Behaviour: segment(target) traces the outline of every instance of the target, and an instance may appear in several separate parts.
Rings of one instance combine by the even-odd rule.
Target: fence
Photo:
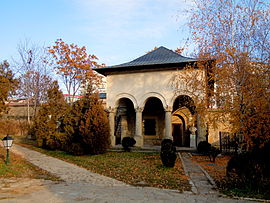
[[[230,153],[235,152],[233,153],[238,153],[239,150],[242,150],[242,147],[244,143],[242,138],[241,136],[236,134],[237,133],[220,132],[219,133],[220,147],[220,151],[224,153]]]

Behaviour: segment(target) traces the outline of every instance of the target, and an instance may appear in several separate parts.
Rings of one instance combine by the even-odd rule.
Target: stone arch
[[[159,93],[155,92],[151,92],[144,94],[141,99],[140,104],[140,106],[138,107],[144,108],[145,105],[148,99],[152,97],[157,98],[161,101],[162,104],[164,109],[166,109],[168,105],[167,104],[165,97]]]
[[[176,146],[189,147],[190,147],[190,137],[189,128],[194,125],[194,116],[187,107],[184,106],[179,108],[172,113],[172,118],[177,117],[182,120],[182,124],[173,124],[173,135],[174,141]],[[177,131],[174,129],[178,126],[181,127],[181,131]]]
[[[185,147],[190,147],[190,135],[189,128],[194,125],[195,121],[195,112],[196,108],[195,104],[193,100],[190,96],[186,95],[179,95],[174,97],[174,102],[173,100],[172,106],[173,112],[172,110],[172,115],[177,117],[182,118],[183,122],[182,132],[180,133],[178,133],[178,131],[175,131],[176,133],[173,134],[174,140],[178,141],[180,138],[181,142],[180,145],[184,146]],[[176,125],[175,125],[176,127],[178,126]]]
[[[195,113],[196,108],[194,100],[189,96],[187,95],[180,95],[176,97],[175,98],[175,99],[172,105],[173,111],[175,111],[180,108],[185,107],[189,110],[192,115],[196,114]]]
[[[165,126],[165,121],[164,123],[165,114],[164,107],[162,102],[159,98],[155,97],[151,96],[153,97],[148,97],[145,101],[145,103],[142,109],[143,109],[142,114],[142,133],[144,138],[144,142],[145,144],[154,145],[160,145],[161,140],[164,136],[165,130],[164,132]]]
[[[187,107],[182,107],[173,112],[173,115],[177,115],[181,116],[184,120],[187,126],[189,125],[193,125],[191,124],[195,121],[193,121],[193,116]]]
[[[116,100],[115,107],[115,123],[114,127],[115,143],[117,144],[121,144],[123,138],[126,137],[134,137],[135,133],[135,112],[134,101],[132,101],[129,97],[121,95],[123,96]]]
[[[169,105],[169,106],[173,106],[174,103],[177,98],[181,96],[187,96],[191,98],[193,101],[195,105],[194,99],[192,95],[188,93],[184,93],[182,94],[174,94],[174,95],[171,99]]]
[[[138,105],[138,103],[136,99],[133,95],[126,93],[121,93],[117,95],[115,99],[114,107],[117,107],[119,104],[120,99],[125,98],[126,98],[132,101],[134,107],[135,109]]]

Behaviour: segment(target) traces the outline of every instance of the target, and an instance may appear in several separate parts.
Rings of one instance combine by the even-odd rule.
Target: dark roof
[[[179,66],[180,64],[184,64],[198,61],[198,59],[185,57],[177,53],[162,46],[158,48],[134,60],[129,62],[118,65],[105,67],[103,68],[99,68],[93,69],[100,73],[105,75],[110,74],[110,72],[134,71],[143,70],[148,70],[153,69],[153,66],[155,66],[154,69],[167,66]]]
[[[177,53],[162,46],[158,48],[134,60],[130,62],[121,64],[119,65],[111,66],[111,68],[123,67],[140,66],[151,65],[164,64],[179,63],[188,62],[192,62],[197,61],[196,59],[192,58],[184,57]]]

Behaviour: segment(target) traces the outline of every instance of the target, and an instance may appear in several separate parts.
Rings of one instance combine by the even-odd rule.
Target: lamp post
[[[13,142],[13,138],[10,136],[8,135],[2,139],[4,147],[5,147],[7,151],[6,156],[6,162],[5,162],[6,164],[10,163],[9,156],[9,150],[11,147]]]

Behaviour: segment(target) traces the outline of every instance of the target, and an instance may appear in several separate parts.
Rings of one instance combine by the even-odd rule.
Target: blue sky
[[[6,59],[11,61],[11,57],[16,58],[18,43],[27,39],[36,44],[48,46],[52,45],[56,39],[61,38],[67,43],[73,43],[82,46],[86,46],[88,54],[94,54],[99,58],[99,62],[108,65],[113,65],[118,64],[132,60],[144,54],[156,46],[164,46],[170,49],[175,49],[183,45],[183,38],[187,36],[186,16],[183,10],[190,6],[189,0],[0,0],[0,25],[1,29],[0,46],[0,61]]]

